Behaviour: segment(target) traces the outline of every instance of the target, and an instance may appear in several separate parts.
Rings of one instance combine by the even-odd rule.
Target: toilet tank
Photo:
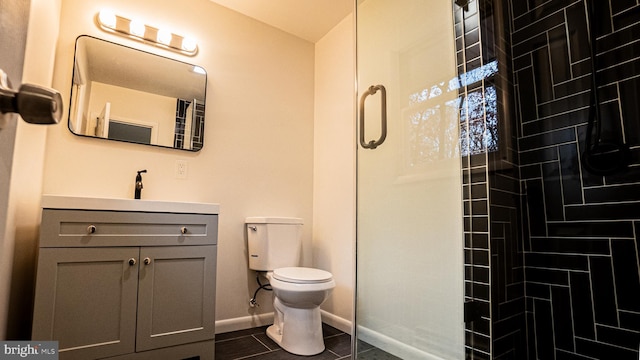
[[[299,266],[302,244],[302,219],[298,218],[270,217],[250,217],[245,220],[247,230],[248,244],[249,268],[258,271],[270,271],[282,267]]]

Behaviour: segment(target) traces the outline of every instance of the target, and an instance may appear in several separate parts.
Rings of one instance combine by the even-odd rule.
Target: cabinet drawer
[[[44,209],[41,227],[40,247],[75,247],[98,246],[158,246],[213,245],[217,243],[217,215],[167,213],[126,212]]]

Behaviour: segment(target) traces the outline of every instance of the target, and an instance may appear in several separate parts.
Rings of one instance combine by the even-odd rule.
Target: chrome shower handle
[[[360,145],[366,149],[375,149],[385,141],[387,134],[387,120],[386,97],[386,88],[382,85],[377,85],[371,86],[362,94],[359,104]],[[365,101],[368,96],[376,94],[379,89],[381,93],[381,136],[376,140],[372,140],[366,143],[365,136]]]

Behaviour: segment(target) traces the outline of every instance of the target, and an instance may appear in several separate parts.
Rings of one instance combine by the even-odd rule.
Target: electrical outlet
[[[177,179],[187,179],[188,171],[188,164],[186,160],[176,160],[175,171],[175,175]]]

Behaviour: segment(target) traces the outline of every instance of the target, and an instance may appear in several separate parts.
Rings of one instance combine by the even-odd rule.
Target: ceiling
[[[210,0],[216,3],[233,10],[314,43],[320,39],[350,13],[353,9],[353,0]]]

